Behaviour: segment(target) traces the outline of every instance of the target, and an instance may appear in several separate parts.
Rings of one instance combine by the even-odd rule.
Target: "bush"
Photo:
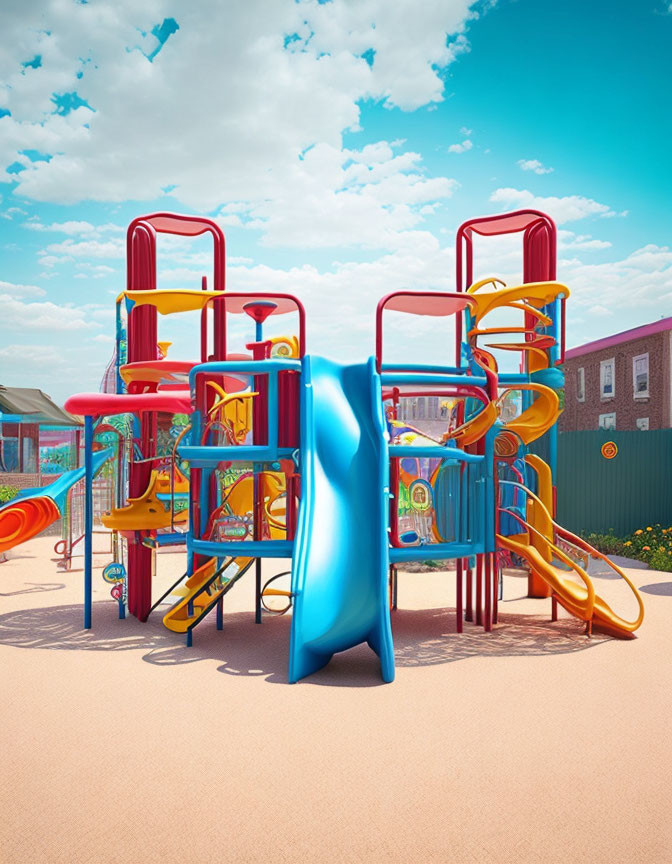
[[[626,556],[627,552],[625,546],[625,541],[617,537],[611,532],[604,534],[591,533],[583,537],[588,543],[600,552],[606,555],[621,555]]]
[[[19,490],[15,487],[10,485],[0,485],[0,505],[5,504],[12,500],[17,494]]]
[[[649,566],[654,570],[666,572],[672,571],[672,550],[660,547],[652,552],[648,561]]]
[[[611,532],[604,534],[595,533],[583,535],[584,539],[596,549],[606,555],[619,555],[647,563],[653,569],[672,573],[672,527],[667,528],[657,523],[637,530],[626,539],[620,539]]]
[[[658,523],[636,530],[624,544],[626,550],[625,554],[650,564],[655,553],[658,563],[665,562],[667,566],[672,562],[672,529],[663,527]],[[669,566],[655,568],[667,570]]]

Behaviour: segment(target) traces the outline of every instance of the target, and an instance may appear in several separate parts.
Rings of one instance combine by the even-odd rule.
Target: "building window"
[[[600,429],[610,430],[616,428],[616,413],[612,411],[612,413],[599,414],[599,421],[598,425]]]
[[[585,402],[585,371],[584,367],[577,368],[577,379],[576,383],[577,401],[581,402]]]
[[[644,398],[649,396],[649,354],[647,353],[633,357],[633,389],[635,398]]]
[[[600,362],[600,388],[601,398],[613,398],[615,395],[615,358]]]
[[[636,421],[636,429],[643,431],[649,431],[649,417],[639,418]]]

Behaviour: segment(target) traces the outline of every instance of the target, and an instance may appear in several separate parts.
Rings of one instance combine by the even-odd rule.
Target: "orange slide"
[[[0,509],[0,554],[36,536],[60,517],[70,489],[85,476],[85,469],[81,467],[64,473],[48,486],[24,490]],[[112,454],[112,450],[96,451],[92,459],[92,469],[95,476]]]
[[[49,496],[37,496],[11,502],[0,511],[0,552],[6,551],[34,537],[60,517],[60,512],[56,504]]]
[[[602,560],[624,580],[635,596],[638,606],[638,614],[634,620],[624,619],[611,609],[608,603],[596,593],[592,581],[584,569],[557,546],[551,539],[513,511],[502,507],[502,512],[512,516],[524,531],[514,536],[497,535],[498,545],[522,558],[528,563],[533,575],[541,579],[549,586],[552,595],[570,614],[587,623],[587,633],[594,627],[617,637],[627,638],[641,626],[644,616],[644,605],[638,591],[623,570],[583,540],[555,523],[541,500],[521,483],[511,483],[526,493],[528,500],[534,502],[533,510],[539,519],[550,525],[555,538],[568,542],[593,558]],[[554,565],[554,560],[565,567]]]

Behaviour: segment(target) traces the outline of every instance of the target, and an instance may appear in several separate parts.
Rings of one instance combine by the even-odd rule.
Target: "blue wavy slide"
[[[388,551],[387,518],[389,483],[389,466],[379,378],[372,357],[367,364],[343,366],[320,357],[308,356],[303,360],[301,428],[302,492],[293,563],[292,590],[295,597],[290,640],[289,679],[293,683],[325,666],[334,654],[365,642],[380,656],[382,680],[390,683],[394,678],[394,658],[388,597]]]

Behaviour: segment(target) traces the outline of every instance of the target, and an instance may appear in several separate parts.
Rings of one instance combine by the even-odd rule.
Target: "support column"
[[[93,420],[92,416],[85,416],[85,520],[84,529],[85,533],[84,542],[84,629],[90,629],[92,624],[92,541],[93,519],[93,497],[92,493],[93,475],[92,447],[93,443]]]
[[[463,633],[463,559],[458,559],[456,567],[456,633]]]

